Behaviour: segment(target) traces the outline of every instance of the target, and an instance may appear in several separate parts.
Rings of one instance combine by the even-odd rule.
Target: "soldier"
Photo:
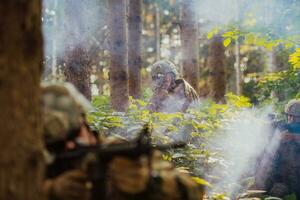
[[[285,113],[287,116],[287,124],[278,127],[280,132],[273,136],[273,142],[268,146],[273,147],[268,151],[266,151],[257,174],[256,175],[256,182],[257,188],[266,190],[271,196],[279,197],[281,198],[289,194],[295,194],[298,200],[300,197],[300,100],[292,100],[285,106]]]
[[[129,158],[119,157],[113,158],[108,167],[109,180],[108,189],[109,199],[157,199],[176,200],[184,199],[191,200],[202,199],[203,192],[200,188],[188,175],[180,173],[167,161],[163,161],[159,152],[154,152],[151,162],[148,157],[142,157],[136,160],[130,160]],[[55,143],[57,145],[48,146],[48,153],[47,160],[51,163],[51,153],[59,148],[63,150],[75,149],[77,145],[95,145],[99,143],[105,143],[106,140],[98,140],[96,135],[91,132],[84,116],[86,109],[91,107],[86,99],[70,84],[58,85],[48,85],[43,88],[42,102],[43,108],[44,132],[46,141],[64,141]],[[91,195],[91,190],[93,186],[88,179],[85,169],[70,169],[58,175],[53,164],[49,164],[47,169],[46,178],[44,185],[44,190],[49,200],[89,200]],[[62,163],[67,165],[69,163]]]
[[[151,67],[152,84],[153,96],[150,102],[149,109],[155,112],[183,112],[187,110],[191,103],[196,102],[200,99],[199,98],[196,92],[189,83],[188,83],[183,79],[177,79],[178,74],[175,65],[171,62],[167,60],[163,60],[155,62]]]

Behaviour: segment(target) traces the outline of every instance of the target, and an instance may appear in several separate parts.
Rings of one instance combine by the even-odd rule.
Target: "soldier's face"
[[[290,123],[299,123],[300,121],[300,117],[291,115],[287,115],[287,122]]]
[[[78,135],[75,139],[74,141],[67,141],[66,144],[66,149],[74,149],[77,145],[86,146],[92,146],[97,144],[97,139],[89,130],[85,124],[83,123],[84,119],[82,119],[80,129]]]
[[[152,77],[152,87],[154,91],[158,89],[162,89],[164,87],[165,75],[161,74],[158,74]]]
[[[157,75],[152,77],[152,87],[154,91],[157,89],[169,89],[171,85],[173,78],[171,74],[157,74]]]
[[[288,123],[292,123],[293,121],[293,116],[291,115],[287,115],[287,121]]]
[[[300,123],[300,117],[299,116],[287,115],[287,122],[290,123]]]

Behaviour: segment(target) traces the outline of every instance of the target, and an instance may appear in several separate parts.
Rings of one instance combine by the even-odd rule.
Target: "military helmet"
[[[77,130],[79,129],[82,122],[82,114],[86,112],[92,108],[88,100],[81,94],[77,90],[72,84],[68,83],[64,83],[60,84],[42,84],[42,102],[43,120],[44,136],[49,140],[57,140],[65,138],[70,131]]]
[[[285,113],[289,115],[296,116],[300,117],[300,99],[294,99],[290,101],[286,104],[285,109]]]
[[[155,77],[161,74],[162,75],[166,75],[168,73],[173,73],[176,79],[178,73],[175,66],[171,61],[167,60],[161,60],[156,62],[151,66],[151,76],[154,77]]]

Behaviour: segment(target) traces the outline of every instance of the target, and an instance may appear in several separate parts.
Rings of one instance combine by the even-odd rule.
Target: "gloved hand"
[[[82,171],[78,170],[71,170],[73,171],[68,171],[61,175],[53,179],[47,180],[46,181],[47,186],[48,190],[47,192],[50,197],[49,199],[52,200],[52,198],[60,200],[89,200],[91,194],[90,189],[91,191],[92,186],[90,182],[88,182],[86,174]]]
[[[109,174],[112,181],[114,187],[116,187],[121,191],[130,194],[137,194],[142,192],[146,190],[149,179],[150,173],[149,165],[148,162],[149,162],[148,158],[144,156],[145,157],[140,157],[139,159],[134,161],[127,158],[119,157],[114,158],[110,164],[109,167]]]
[[[150,98],[150,103],[147,108],[151,111],[154,112],[156,112],[160,110],[162,106],[163,101],[167,99],[169,96],[168,91],[164,89],[158,88],[160,89],[158,89],[154,91],[153,90],[153,95],[151,99]]]

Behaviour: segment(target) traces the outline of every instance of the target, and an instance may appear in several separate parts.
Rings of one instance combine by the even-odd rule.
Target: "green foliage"
[[[209,186],[207,187],[212,187],[212,185],[210,183],[203,179],[197,177],[193,177],[193,180],[199,184],[200,185]]]
[[[223,41],[223,45],[226,47],[230,45],[232,41],[232,39],[231,38],[227,38]]]
[[[247,78],[247,82],[244,82],[243,86],[243,90],[242,90],[244,95],[250,99],[251,103],[255,104],[256,106],[259,102],[258,101],[258,97],[256,93],[257,91],[256,87],[257,85],[257,81],[256,76],[255,74],[253,78],[253,74],[248,74],[246,78]]]
[[[251,73],[246,76],[245,80],[248,81],[244,83],[243,92],[247,97],[251,98],[251,102],[256,104],[262,107],[272,105],[278,115],[279,119],[284,117],[282,111],[286,103],[290,100],[294,98],[299,98],[300,96],[299,90],[300,90],[300,73],[298,66],[300,61],[299,57],[300,53],[300,49],[296,49],[294,53],[289,56],[289,64],[290,64],[288,69],[275,72],[271,73]],[[289,51],[284,51],[283,53],[285,57]]]
[[[294,193],[289,195],[288,195],[283,198],[283,200],[297,200],[297,198],[295,194]]]
[[[109,106],[109,97],[97,97],[93,99],[93,103],[95,110],[89,114],[88,118],[92,125],[101,132],[109,136],[117,134],[123,137],[132,138],[138,133],[144,124],[149,123],[152,125],[152,132],[153,142],[162,144],[171,142],[183,140],[187,142],[187,146],[182,149],[170,150],[163,155],[163,159],[171,161],[179,168],[187,170],[193,175],[196,182],[207,187],[213,187],[214,183],[210,183],[204,180],[204,172],[208,172],[213,166],[221,165],[224,161],[219,151],[208,150],[209,140],[217,134],[217,130],[221,128],[224,120],[230,119],[240,110],[252,106],[246,97],[239,97],[230,93],[226,95],[227,104],[217,104],[209,100],[201,102],[199,106],[190,109],[185,113],[151,113],[147,108],[147,102],[130,98],[129,110],[125,113],[117,113],[112,111]],[[225,199],[226,195],[215,195],[213,199]]]
[[[249,108],[251,105],[251,103],[250,103],[248,98],[243,96],[237,96],[231,93],[229,93],[226,95],[228,104],[233,106],[237,108]]]
[[[228,26],[221,29],[220,27],[216,27],[211,30],[211,31],[207,33],[207,38],[210,39],[215,35],[222,33],[222,37],[224,38],[223,45],[226,47],[230,45],[232,41],[234,41],[238,40],[246,45],[253,45],[263,47],[268,50],[270,51],[275,47],[282,45],[286,48],[291,48],[295,46],[300,44],[300,36],[298,35],[277,35],[272,32],[267,32],[269,31],[263,30],[254,31],[251,29],[243,28],[243,29],[238,27],[235,25],[228,25]]]
[[[216,194],[211,198],[214,200],[229,200],[230,198],[225,195],[227,194]]]
[[[91,125],[92,128],[101,132],[105,133],[109,130],[114,127],[122,127],[122,120],[117,113],[112,112],[112,111],[109,104],[110,100],[108,96],[98,96],[93,98],[92,103],[94,107],[94,110],[90,112],[88,116],[87,117],[88,121]]]
[[[297,48],[295,52],[294,53],[290,55],[289,60],[289,61],[292,65],[294,70],[300,69],[300,48]]]
[[[207,33],[207,39],[211,39],[213,36],[218,34],[220,30],[220,28],[218,27],[213,28],[210,32]]]
[[[288,100],[294,98],[298,92],[300,88],[300,74],[298,70],[290,69],[288,70],[266,74],[265,76],[260,79],[257,86],[259,90],[259,100],[262,101],[272,98],[276,98],[280,101]]]

